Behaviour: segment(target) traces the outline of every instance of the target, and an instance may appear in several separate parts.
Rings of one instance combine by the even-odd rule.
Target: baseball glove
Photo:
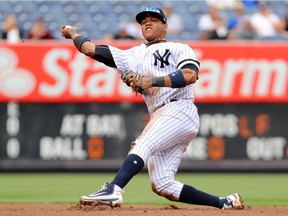
[[[148,90],[143,88],[142,85],[142,80],[144,76],[131,71],[123,71],[121,74],[121,80],[128,86],[132,88],[133,92],[137,93],[135,94],[141,93],[139,94],[147,95],[149,93]]]

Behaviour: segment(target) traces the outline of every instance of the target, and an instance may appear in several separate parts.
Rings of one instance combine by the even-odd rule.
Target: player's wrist
[[[71,39],[75,39],[77,37],[81,35],[75,30],[69,30],[68,33],[69,34]]]
[[[185,78],[181,70],[178,70],[174,72],[167,75],[170,77],[171,83],[171,87],[174,88],[181,88],[186,86],[187,85],[186,82]]]
[[[78,37],[72,37],[74,38],[73,41],[76,48],[81,52],[81,47],[83,43],[87,42],[91,42],[90,39],[81,35],[76,36]]]
[[[152,77],[151,82],[151,86],[154,87],[165,87],[165,77],[161,76],[163,77]]]

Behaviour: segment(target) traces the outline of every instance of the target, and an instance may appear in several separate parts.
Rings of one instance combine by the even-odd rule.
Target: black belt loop
[[[174,102],[179,100],[177,99],[169,99],[171,100],[167,103],[164,103],[160,105],[157,109],[162,107],[170,102]]]

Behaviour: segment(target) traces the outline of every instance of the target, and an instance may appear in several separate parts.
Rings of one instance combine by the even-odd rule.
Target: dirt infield
[[[139,216],[143,215],[148,216],[168,216],[172,215],[187,216],[191,215],[196,216],[205,216],[209,215],[218,216],[225,216],[229,215],[238,216],[254,216],[258,215],[265,216],[281,216],[288,215],[288,207],[281,207],[277,206],[265,207],[254,206],[252,207],[246,206],[244,210],[220,210],[215,208],[198,206],[174,205],[122,205],[120,209],[119,207],[113,209],[108,206],[85,206],[78,204],[26,204],[6,203],[4,204],[0,204],[0,215],[11,216],[79,216],[83,215],[88,216],[92,215],[103,216],[111,216],[115,215],[120,216]]]

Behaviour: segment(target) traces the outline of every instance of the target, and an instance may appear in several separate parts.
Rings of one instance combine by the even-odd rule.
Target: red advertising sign
[[[120,75],[114,70],[78,52],[71,42],[63,42],[57,41],[49,42],[25,42],[13,45],[2,42],[0,46],[0,102],[14,101],[23,102],[126,102],[142,102],[142,98],[137,96],[119,79]],[[288,57],[287,53],[288,47],[286,43],[266,43],[260,42],[240,43],[210,42],[188,43],[195,51],[201,64],[200,77],[196,83],[194,89],[197,102],[207,103],[212,102],[226,103],[237,102],[288,102]],[[123,50],[137,44],[129,43],[113,44]]]

